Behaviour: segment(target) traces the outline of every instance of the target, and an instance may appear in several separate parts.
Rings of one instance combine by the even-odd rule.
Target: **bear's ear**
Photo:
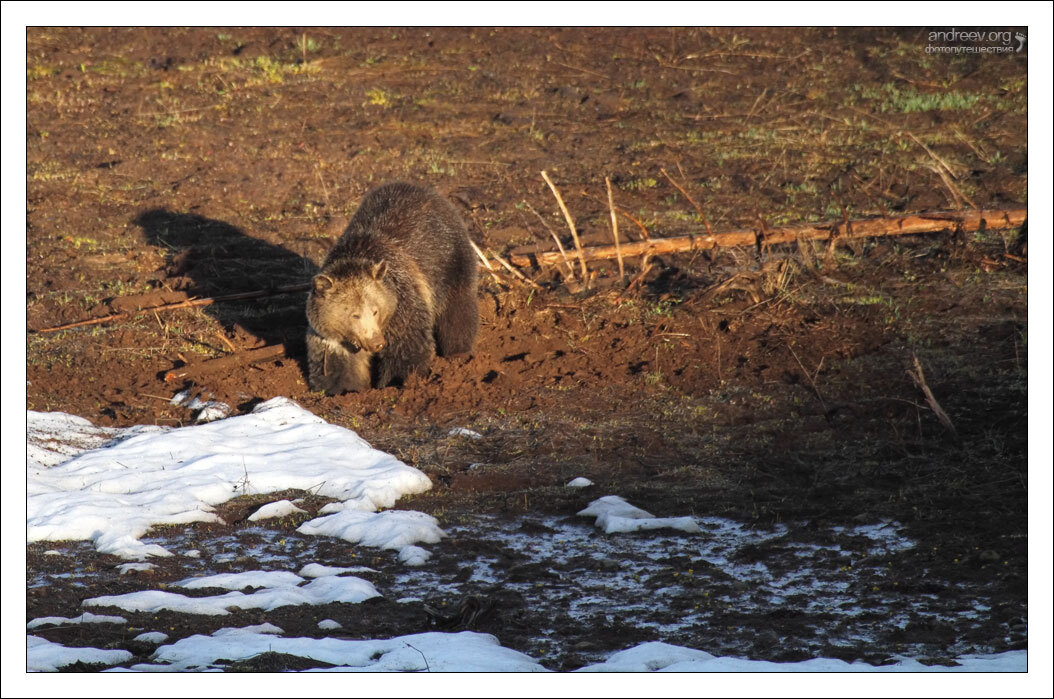
[[[376,280],[382,280],[386,273],[388,268],[386,261],[382,260],[374,264],[374,265],[371,271],[372,277]]]
[[[334,281],[328,276],[320,274],[314,277],[312,281],[313,289],[316,294],[323,295],[334,286]]]

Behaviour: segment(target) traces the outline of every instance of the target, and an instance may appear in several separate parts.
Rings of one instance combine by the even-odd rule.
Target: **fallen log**
[[[186,365],[168,372],[164,375],[163,380],[167,383],[190,377],[198,376],[233,367],[251,364],[281,356],[288,356],[288,350],[284,344],[276,344],[223,356],[219,358]]]
[[[1006,229],[1022,225],[1027,217],[1027,209],[1000,209],[972,211],[938,211],[892,217],[791,225],[768,229],[764,232],[753,230],[735,230],[717,233],[653,239],[622,244],[619,249],[612,245],[584,247],[579,254],[587,260],[616,258],[621,251],[622,257],[706,250],[722,247],[749,246],[791,243],[801,240],[851,239],[926,233],[957,228],[969,233],[981,229]],[[559,252],[535,252],[522,248],[509,254],[509,261],[517,267],[561,263],[563,259]]]
[[[100,324],[126,318],[139,313],[148,312],[160,312],[186,308],[207,306],[221,302],[253,299],[267,296],[307,291],[311,288],[309,283],[276,287],[268,289],[237,293],[213,297],[200,298],[174,303],[143,307],[133,311],[127,311],[87,320],[41,329],[35,332],[45,333],[80,327]]]

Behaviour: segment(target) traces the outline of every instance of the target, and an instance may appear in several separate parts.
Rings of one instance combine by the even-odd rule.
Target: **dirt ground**
[[[845,574],[874,632],[836,644],[838,620],[799,603],[727,605],[675,635],[661,631],[701,590],[685,583],[651,626],[616,608],[587,622],[512,589],[510,581],[549,582],[555,572],[512,555],[499,583],[474,585],[462,570],[494,545],[469,530],[437,547],[435,572],[495,605],[471,627],[566,670],[638,641],[655,640],[762,659],[787,660],[826,655],[879,663],[905,652],[944,662],[957,654],[1027,648],[1027,246],[1022,230],[986,231],[665,255],[626,261],[627,289],[614,263],[591,263],[588,285],[559,268],[524,269],[532,285],[500,270],[481,279],[479,341],[472,355],[434,361],[432,375],[395,387],[332,398],[310,392],[303,377],[303,292],[161,313],[135,311],[143,306],[306,283],[369,187],[398,178],[432,185],[457,204],[483,250],[554,249],[550,229],[571,249],[567,225],[539,172],[551,173],[587,245],[608,244],[611,234],[605,177],[611,177],[623,240],[703,232],[701,217],[664,172],[689,193],[716,230],[944,209],[1027,205],[1027,54],[928,55],[924,30],[546,29],[227,29],[30,29],[27,60],[27,409],[71,412],[103,425],[191,425],[195,413],[168,401],[179,390],[228,403],[237,414],[272,396],[284,395],[429,474],[434,490],[398,505],[435,514],[447,528],[479,515],[513,526],[551,528],[600,495],[615,493],[660,516],[707,515],[766,530],[787,525],[789,536],[749,554],[773,567],[794,565],[788,541],[823,543],[823,528],[897,521],[916,546],[853,560],[833,555],[824,565]],[[28,547],[29,592],[27,618],[75,614],[81,599],[132,589],[115,571],[77,584],[69,559],[42,555],[52,544]],[[431,629],[421,605],[380,602],[320,611],[355,618],[353,638]],[[54,641],[148,652],[126,638],[85,626],[40,631]],[[257,611],[219,620],[171,615],[172,639],[260,619]],[[201,362],[284,342],[289,356],[211,369]],[[194,526],[195,537],[244,534],[245,501],[224,508],[230,527]],[[291,634],[322,636],[314,621],[294,610],[266,617]],[[910,374],[914,354],[951,427],[943,424]],[[80,565],[111,572],[114,562],[72,542]],[[51,333],[47,327],[133,310],[117,321]],[[737,599],[748,593],[714,573],[709,581]],[[187,573],[163,561],[154,580],[176,580]],[[588,493],[562,487],[577,475],[595,481]],[[449,435],[454,426],[478,431],[479,441]],[[672,538],[669,567],[685,566]],[[568,562],[561,575],[579,575],[588,565]],[[298,666],[273,657],[259,670]],[[379,555],[375,564],[395,572],[399,565]],[[336,565],[347,547],[324,554]],[[291,533],[296,521],[268,525]]]

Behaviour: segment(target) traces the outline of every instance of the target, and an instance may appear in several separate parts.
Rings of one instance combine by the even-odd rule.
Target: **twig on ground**
[[[163,380],[168,383],[198,375],[245,364],[249,364],[288,355],[287,347],[283,344],[277,344],[224,356],[220,358],[187,365],[178,369],[171,370],[164,375]]]
[[[549,233],[555,242],[567,268],[570,280],[575,281],[574,267],[567,256],[566,252],[559,238],[537,210],[527,202],[524,202],[528,209],[536,215]]]
[[[529,278],[513,267],[500,256],[494,253],[491,253],[492,257],[517,278],[537,289],[541,288],[539,285]]]
[[[479,258],[483,265],[491,275],[495,282],[501,285],[509,286],[508,284],[498,276],[496,272],[476,243],[469,238],[469,243]]]
[[[787,342],[787,347],[795,359],[812,388],[813,391],[826,415],[830,413],[825,403],[812,375],[806,369],[791,345]],[[817,374],[823,362],[823,357],[817,368]]]
[[[940,405],[934,396],[925,378],[921,364],[916,354],[913,352],[912,356],[913,362],[913,370],[908,370],[908,374],[912,379],[916,386],[923,392],[926,402],[941,423],[945,428],[958,443],[959,436],[955,427],[947,414]]]
[[[829,240],[833,234],[849,239],[929,233],[955,228],[968,232],[979,230],[983,223],[989,231],[1020,226],[1027,218],[1027,209],[1007,209],[1003,210],[958,211],[937,211],[906,215],[894,218],[878,218],[852,220],[847,232],[844,221],[789,225],[770,229],[764,238],[767,245],[793,243],[799,240]],[[658,254],[704,250],[715,248],[753,247],[757,241],[757,233],[753,230],[734,230],[708,235],[692,235],[632,242],[621,245],[620,253],[624,257],[633,257],[647,253]],[[509,262],[518,267],[562,262],[559,252],[533,252],[529,254],[514,252],[509,255]],[[581,251],[586,259],[615,259],[617,255],[614,245],[587,247]]]
[[[674,180],[665,170],[664,168],[660,168],[660,171],[670,182],[688,201],[695,209],[699,215],[701,220],[707,231],[708,235],[713,235],[713,231],[701,208],[691,197],[681,185]]]
[[[150,311],[155,312],[206,306],[221,302],[253,299],[273,295],[302,292],[310,290],[310,284],[301,284],[282,286],[271,289],[261,290],[231,294],[221,296],[192,299],[176,303],[145,307],[134,311],[127,311],[107,316],[38,330],[37,332],[44,333],[80,327],[100,324],[126,318],[138,313]]]
[[[620,282],[625,283],[625,276],[623,259],[621,253],[618,232],[617,217],[613,200],[613,196],[610,178],[605,177],[612,228],[612,233],[616,250],[618,264],[620,277]]]
[[[550,178],[546,171],[542,170],[541,175],[553,193],[570,229],[578,254],[581,268],[581,273],[586,284],[588,285],[589,275],[582,246],[573,220],[557,188]]]

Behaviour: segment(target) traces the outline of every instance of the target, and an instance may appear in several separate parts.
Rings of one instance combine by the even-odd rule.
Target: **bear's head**
[[[396,308],[397,296],[384,282],[388,264],[382,261],[336,274],[320,274],[314,277],[307,305],[308,322],[313,330],[324,338],[341,343],[356,351],[361,349],[374,354],[386,346],[385,329]]]

